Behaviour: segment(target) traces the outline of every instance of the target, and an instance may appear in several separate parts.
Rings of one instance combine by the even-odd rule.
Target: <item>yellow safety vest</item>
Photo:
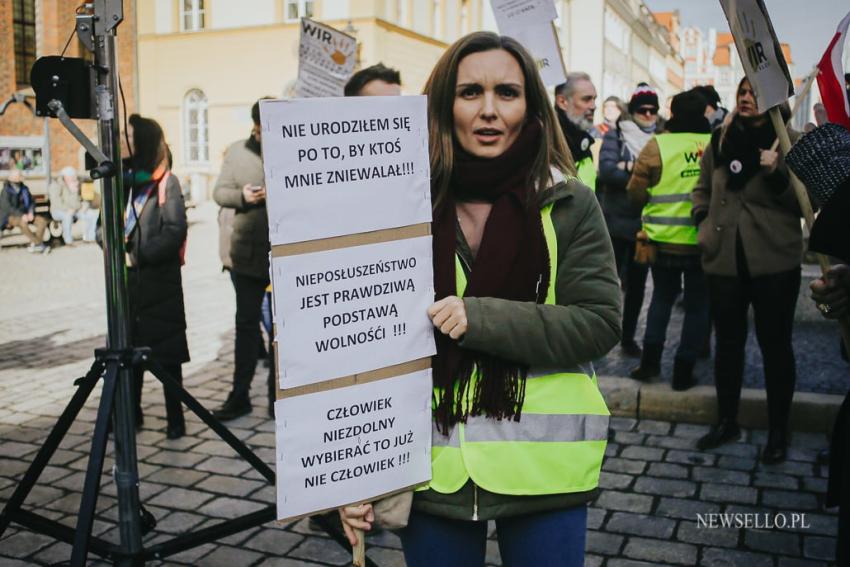
[[[557,369],[529,369],[520,421],[494,419],[483,416],[469,417],[466,423],[457,423],[446,436],[434,426],[432,436],[432,478],[429,487],[437,492],[449,494],[457,491],[471,478],[475,484],[490,492],[511,495],[539,495],[589,491],[597,486],[607,440],[609,411],[599,390],[592,365],[588,363],[571,368]],[[555,286],[558,256],[556,235],[551,216],[552,204],[541,210],[545,237],[551,261],[550,283],[545,304],[555,304]],[[468,283],[460,261],[456,256],[457,292],[462,295]],[[468,391],[473,392],[478,376],[474,371]],[[439,399],[439,390],[435,388],[435,399]]]
[[[654,136],[660,151],[662,167],[661,178],[657,185],[648,189],[649,199],[642,212],[643,229],[650,240],[662,243],[697,245],[697,229],[691,217],[692,204],[691,193],[698,180],[700,173],[700,162],[704,149],[710,140],[710,134],[690,133],[667,133]]]
[[[576,164],[577,172],[577,177],[592,190],[596,191],[597,170],[592,157],[592,156],[583,159]]]

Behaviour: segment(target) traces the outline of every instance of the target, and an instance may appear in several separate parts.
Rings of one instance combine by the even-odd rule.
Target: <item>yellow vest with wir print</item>
[[[711,134],[691,133],[663,133],[655,136],[661,158],[662,170],[661,177],[657,185],[648,189],[649,199],[642,212],[643,229],[651,241],[663,243],[693,245],[697,245],[697,229],[691,217],[692,204],[691,193],[697,182],[700,174],[700,163],[703,152],[710,139]]]
[[[592,190],[596,191],[597,170],[593,160],[592,156],[589,156],[576,163],[577,173],[577,177]]]
[[[483,416],[469,417],[466,423],[456,423],[446,437],[434,427],[432,437],[432,478],[429,487],[438,492],[448,494],[456,492],[471,478],[475,484],[490,492],[509,495],[536,495],[581,492],[596,488],[607,441],[609,411],[599,390],[592,365],[588,363],[571,368],[557,369],[529,369],[524,402],[520,421],[494,419]],[[556,234],[551,218],[552,204],[541,209],[545,237],[551,261],[550,283],[545,304],[555,304],[555,286],[558,256]],[[460,259],[456,257],[457,293],[462,297],[467,281]],[[477,373],[473,373],[467,392],[474,392]],[[435,400],[439,398],[439,390],[435,388]]]

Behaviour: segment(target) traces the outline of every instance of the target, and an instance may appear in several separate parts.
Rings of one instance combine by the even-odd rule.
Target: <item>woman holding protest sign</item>
[[[785,460],[788,435],[788,423],[795,386],[796,375],[792,336],[795,310],[800,288],[802,249],[801,212],[783,159],[772,147],[776,134],[766,114],[759,114],[751,84],[745,77],[738,85],[735,110],[727,124],[715,130],[702,158],[700,178],[692,193],[692,216],[698,227],[698,240],[707,279],[716,339],[715,377],[718,405],[718,422],[696,444],[704,451],[738,439],[740,434],[737,418],[743,378],[749,306],[753,307],[755,332],[763,357],[768,406],[768,440],[761,454],[761,461],[767,465]],[[790,132],[793,141],[799,136],[796,132]],[[787,106],[783,111],[787,120]]]
[[[514,40],[480,31],[460,39],[443,54],[427,84],[434,221],[435,302],[427,312],[437,330],[437,355],[432,363],[434,376],[432,480],[427,490],[416,492],[406,527],[400,531],[407,565],[484,565],[488,520],[496,520],[502,562],[512,565],[584,565],[587,503],[595,497],[607,437],[608,411],[598,389],[591,363],[617,343],[620,327],[620,294],[611,245],[594,193],[574,177],[575,169],[531,55]],[[348,536],[354,542],[353,528],[370,529],[375,516],[370,504],[341,510]]]

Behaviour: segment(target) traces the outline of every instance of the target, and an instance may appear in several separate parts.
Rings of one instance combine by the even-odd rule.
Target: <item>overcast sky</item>
[[[821,57],[834,34],[838,24],[850,9],[850,3],[846,0],[764,0],[779,40],[790,44],[797,78],[805,76]],[[719,0],[643,0],[652,11],[679,11],[682,25],[699,27],[706,31],[711,27],[724,31],[730,31]]]

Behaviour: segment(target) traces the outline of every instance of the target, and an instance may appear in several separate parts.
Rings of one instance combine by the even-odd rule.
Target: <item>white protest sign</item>
[[[765,6],[763,0],[720,0],[734,38],[737,50],[741,59],[745,73],[754,89],[759,112],[765,112],[769,109],[784,102],[794,94],[794,86],[781,47],[774,30]]]
[[[352,74],[356,60],[357,42],[355,38],[326,25],[306,18],[302,18],[299,51],[299,67],[295,91],[298,98],[342,96],[345,83]]]
[[[497,24],[500,30],[506,27],[514,28],[529,25],[548,23],[557,18],[557,12],[553,0],[491,0],[491,5]]]
[[[491,0],[491,4],[500,34],[514,38],[530,52],[536,63],[542,80],[545,85],[556,85],[566,81],[560,44],[552,22],[557,16],[553,0]]]
[[[432,325],[427,315],[427,309],[434,301],[431,236],[419,237],[276,258],[272,259],[273,286],[280,386],[285,389],[383,368],[435,354]]]
[[[431,222],[430,178],[426,106],[426,96],[395,96],[261,101],[262,147],[266,182],[270,241],[276,245]]]
[[[431,370],[427,369],[392,378],[279,400],[275,403],[277,462],[277,519],[290,518],[366,500],[400,489],[429,481],[431,470]]]

